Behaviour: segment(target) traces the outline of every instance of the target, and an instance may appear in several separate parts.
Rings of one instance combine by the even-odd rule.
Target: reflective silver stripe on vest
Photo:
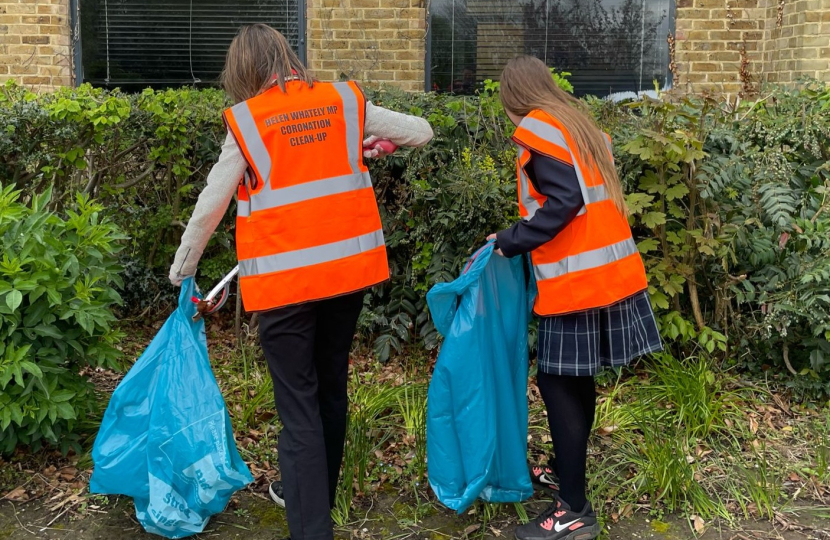
[[[606,188],[604,184],[587,188],[588,200],[587,198],[586,204],[589,204],[599,202],[608,199]]]
[[[349,84],[344,82],[333,83],[334,87],[341,96],[343,103],[343,111],[346,128],[346,141],[348,148],[348,152],[349,162],[353,173],[360,173],[360,161],[362,154],[362,144],[359,117],[359,109],[358,96]]]
[[[534,271],[537,281],[556,278],[566,274],[596,268],[621,260],[638,252],[634,239],[630,238],[621,242],[602,248],[570,256],[555,263],[543,264],[534,266]]]
[[[251,204],[249,200],[241,200],[241,199],[237,201],[237,217],[250,217],[251,211]]]
[[[541,207],[537,200],[532,196],[529,190],[529,181],[525,173],[522,163],[525,153],[527,152],[523,147],[519,146],[518,153],[519,151],[517,164],[519,172],[521,193],[519,194],[522,204],[529,214],[522,219],[526,220],[530,220]]]
[[[272,162],[270,154],[265,146],[249,107],[246,102],[241,102],[231,109],[244,143],[253,162],[251,164],[256,170],[261,180],[268,186],[272,166]]]
[[[525,117],[521,122],[519,127],[525,129],[546,141],[560,147],[568,152],[578,180],[583,197],[583,201],[587,206],[591,201],[586,183],[580,167],[561,130],[542,121],[531,117]],[[587,211],[584,205],[577,215],[582,215]]]
[[[368,234],[333,243],[277,254],[239,261],[241,276],[252,276],[296,269],[339,260],[375,249],[384,245],[383,231],[379,230]]]
[[[611,155],[613,161],[613,148],[611,140],[603,133],[603,139],[605,140],[608,150]]]
[[[371,179],[368,172],[358,172],[360,173],[319,180],[273,190],[267,187],[259,192],[250,196],[250,203],[239,201],[237,215],[241,217],[250,217],[251,213],[332,195],[368,188],[372,186]]]

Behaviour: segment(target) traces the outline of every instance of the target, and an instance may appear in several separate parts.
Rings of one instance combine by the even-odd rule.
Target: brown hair
[[[554,82],[547,66],[539,59],[528,56],[519,56],[508,62],[501,76],[500,89],[501,100],[505,109],[516,116],[524,117],[534,110],[543,110],[564,124],[576,144],[579,156],[585,164],[595,164],[604,181],[607,192],[622,215],[627,216],[628,212],[619,178],[611,156],[608,151],[605,137],[582,102],[565,92]]]
[[[236,104],[251,98],[277,84],[285,93],[285,81],[292,76],[299,80],[305,81],[309,86],[313,85],[313,78],[292,49],[284,36],[278,31],[264,24],[254,24],[241,27],[229,48],[224,69],[221,75],[221,84]]]

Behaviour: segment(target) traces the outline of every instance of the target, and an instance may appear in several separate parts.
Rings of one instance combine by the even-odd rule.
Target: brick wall
[[[676,0],[675,62],[676,68],[675,88],[693,93],[709,90],[721,93],[739,93],[748,84],[756,85],[761,82],[791,82],[808,75],[830,82],[830,0]],[[322,80],[338,79],[343,76],[368,83],[389,83],[413,92],[424,89],[426,18],[425,0],[307,0],[307,48],[309,65]],[[69,0],[0,0],[0,82],[12,78],[37,90],[73,83],[73,73],[68,10]],[[505,54],[510,57],[515,51],[506,47]]]
[[[830,0],[789,0],[785,2],[771,1],[768,12],[768,20],[772,21],[765,32],[764,69],[765,79],[770,82],[791,82],[807,76],[830,82]]]
[[[424,89],[425,60],[426,12],[423,0],[308,0],[307,43],[308,65],[321,80],[336,80],[343,76],[367,83],[390,83],[409,91],[420,91]]]
[[[769,0],[676,0],[675,60],[677,65],[677,78],[673,86],[685,92],[697,92],[707,90],[726,93],[738,93],[742,90],[741,70],[742,60],[749,61],[744,71],[755,76],[759,75],[763,67],[763,38],[767,23],[767,8],[763,5]]]
[[[676,47],[677,79],[674,86],[685,92],[698,92],[706,90],[724,93],[737,93],[763,82],[791,82],[807,76],[830,81],[830,0],[677,0]]]
[[[68,10],[69,0],[0,0],[0,82],[11,78],[36,90],[43,90],[63,85],[70,85],[73,81],[72,58],[70,44],[70,30]]]

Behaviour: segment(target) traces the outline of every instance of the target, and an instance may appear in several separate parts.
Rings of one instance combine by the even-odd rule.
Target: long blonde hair
[[[278,31],[264,24],[254,24],[241,27],[229,48],[224,69],[221,75],[221,85],[236,104],[251,98],[277,84],[285,93],[285,80],[291,77],[304,81],[310,86],[313,85],[313,78],[292,49],[284,36]]]
[[[566,128],[576,144],[578,153],[583,163],[595,165],[603,179],[609,196],[621,214],[626,217],[628,213],[621,184],[612,158],[609,154],[605,137],[582,102],[565,92],[554,82],[546,65],[539,59],[528,56],[519,56],[509,61],[502,74],[500,84],[500,94],[504,109],[516,116],[523,117],[535,110],[542,110],[560,121]]]

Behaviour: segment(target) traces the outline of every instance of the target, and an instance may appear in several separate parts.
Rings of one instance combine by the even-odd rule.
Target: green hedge
[[[773,88],[760,99],[737,104],[705,98],[675,98],[618,105],[590,98],[587,102],[600,123],[613,137],[617,164],[626,185],[634,231],[648,268],[652,301],[658,310],[663,335],[676,354],[707,354],[745,367],[798,373],[787,379],[795,388],[830,391],[828,307],[830,303],[828,184],[830,177],[830,90],[816,82],[794,89]],[[36,96],[9,84],[0,95],[0,178],[31,195],[52,186],[57,211],[79,191],[96,198],[131,239],[122,254],[126,286],[122,292],[127,306],[138,310],[172,297],[164,278],[182,231],[224,137],[220,114],[227,101],[219,91],[183,89],[130,95],[85,87]],[[427,148],[400,152],[371,166],[381,204],[394,278],[368,296],[361,327],[362,336],[373,343],[381,360],[413,343],[435,348],[438,339],[426,310],[425,293],[434,283],[453,279],[465,259],[488,235],[516,220],[514,149],[509,139],[512,128],[499,107],[496,84],[490,84],[482,96],[464,97],[430,94],[406,95],[389,89],[369,92],[375,103],[428,118],[437,136]],[[233,219],[226,218],[200,264],[200,279],[210,283],[233,265]]]
[[[116,367],[117,345],[124,335],[115,329],[112,308],[121,301],[115,287],[122,286],[116,255],[124,238],[110,220],[100,214],[103,208],[82,196],[66,203],[63,219],[50,211],[51,189],[32,197],[29,205],[20,204],[18,192],[0,183],[0,246],[4,255],[0,267],[0,453],[11,453],[19,443],[38,449],[44,442],[62,446],[64,453],[71,444],[79,449],[74,431],[97,409],[98,401],[91,384],[79,373],[86,367]]]

